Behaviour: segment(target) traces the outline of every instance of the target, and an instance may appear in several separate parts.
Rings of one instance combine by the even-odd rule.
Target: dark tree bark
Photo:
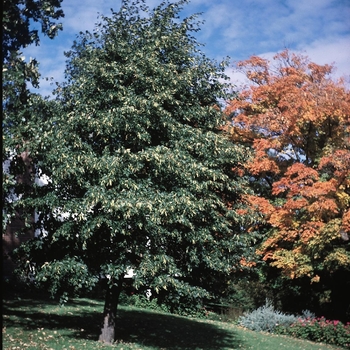
[[[117,308],[120,294],[122,286],[122,278],[120,278],[119,281],[117,280],[112,284],[107,286],[103,316],[103,321],[99,338],[99,342],[100,341],[104,343],[111,344],[115,341],[116,337],[115,330],[116,324],[116,320]]]

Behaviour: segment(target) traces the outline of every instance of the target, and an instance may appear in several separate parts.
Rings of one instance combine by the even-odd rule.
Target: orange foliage
[[[242,257],[240,261],[240,265],[243,267],[252,267],[256,266],[256,262],[252,261],[245,260],[247,259],[244,257]]]
[[[261,213],[266,216],[270,216],[273,212],[274,208],[266,198],[260,197],[252,195],[246,195],[245,199],[247,203],[249,203],[252,208],[256,211]]]
[[[257,252],[264,259],[280,269],[291,278],[295,278],[307,275],[314,282],[319,280],[318,269],[325,269],[329,266],[342,265],[350,259],[349,235],[350,236],[350,94],[342,80],[333,80],[331,76],[334,66],[313,64],[306,56],[297,55],[285,50],[274,57],[273,63],[256,56],[237,64],[237,69],[244,73],[250,82],[227,107],[226,114],[232,118],[227,128],[234,142],[243,142],[251,145],[255,152],[255,156],[245,168],[254,178],[253,182],[257,193],[262,192],[264,196],[260,195],[247,197],[250,207],[264,217],[264,226],[269,225],[270,229],[269,233]]]

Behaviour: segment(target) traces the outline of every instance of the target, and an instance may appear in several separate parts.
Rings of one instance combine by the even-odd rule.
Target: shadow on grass
[[[210,323],[192,319],[138,309],[131,309],[121,306],[118,312],[118,318],[116,331],[118,342],[163,349],[173,350],[178,349],[208,349],[217,350],[226,348],[235,349],[243,346],[242,341],[235,336],[235,334]],[[27,299],[17,300],[3,301],[3,315],[7,315],[4,322],[7,327],[15,327],[30,330],[41,328],[48,330],[64,331],[66,337],[95,341],[99,334],[102,315],[102,302],[88,299],[76,299],[66,307],[60,309],[56,302],[45,300]]]
[[[166,314],[153,313],[142,310],[121,310],[119,321],[116,331],[122,341],[127,343],[136,342],[141,345],[169,349],[209,349],[238,348],[241,343],[232,333],[218,327],[214,324],[192,320],[187,318],[174,316]]]

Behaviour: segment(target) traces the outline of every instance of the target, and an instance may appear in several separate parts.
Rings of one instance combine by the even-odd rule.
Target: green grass
[[[106,346],[96,341],[99,331],[103,302],[98,300],[82,298],[73,300],[64,307],[59,307],[56,301],[35,297],[21,298],[14,296],[3,300],[3,350],[46,349],[62,350],[123,349],[165,349],[174,350],[179,349],[208,350],[243,349],[266,350],[292,350],[296,349],[311,350],[327,350],[339,348],[286,337],[266,334],[244,330],[230,323],[210,320],[194,319],[125,306],[119,308],[117,329],[119,341],[113,346]]]

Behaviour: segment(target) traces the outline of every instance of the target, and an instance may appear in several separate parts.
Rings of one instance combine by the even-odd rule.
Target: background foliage
[[[349,148],[350,108],[349,92],[343,80],[335,81],[331,75],[333,67],[329,65],[318,65],[312,62],[305,56],[295,54],[285,50],[275,56],[272,62],[255,56],[238,63],[237,68],[245,74],[249,83],[229,104],[226,110],[231,119],[230,131],[233,141],[250,145],[254,150],[254,158],[247,165],[247,171],[252,174],[251,185],[255,191],[255,195],[246,197],[252,209],[256,209],[262,216],[250,229],[265,234],[257,252],[271,267],[275,267],[288,279],[296,280],[295,285],[301,288],[307,278],[312,283],[322,283],[322,288],[308,285],[307,289],[315,290],[325,288],[338,296],[332,296],[333,307],[338,317],[346,317],[344,312],[349,306],[349,301],[346,295],[350,290],[350,285],[343,281],[349,281],[350,253],[349,235],[350,173],[350,152]]]

